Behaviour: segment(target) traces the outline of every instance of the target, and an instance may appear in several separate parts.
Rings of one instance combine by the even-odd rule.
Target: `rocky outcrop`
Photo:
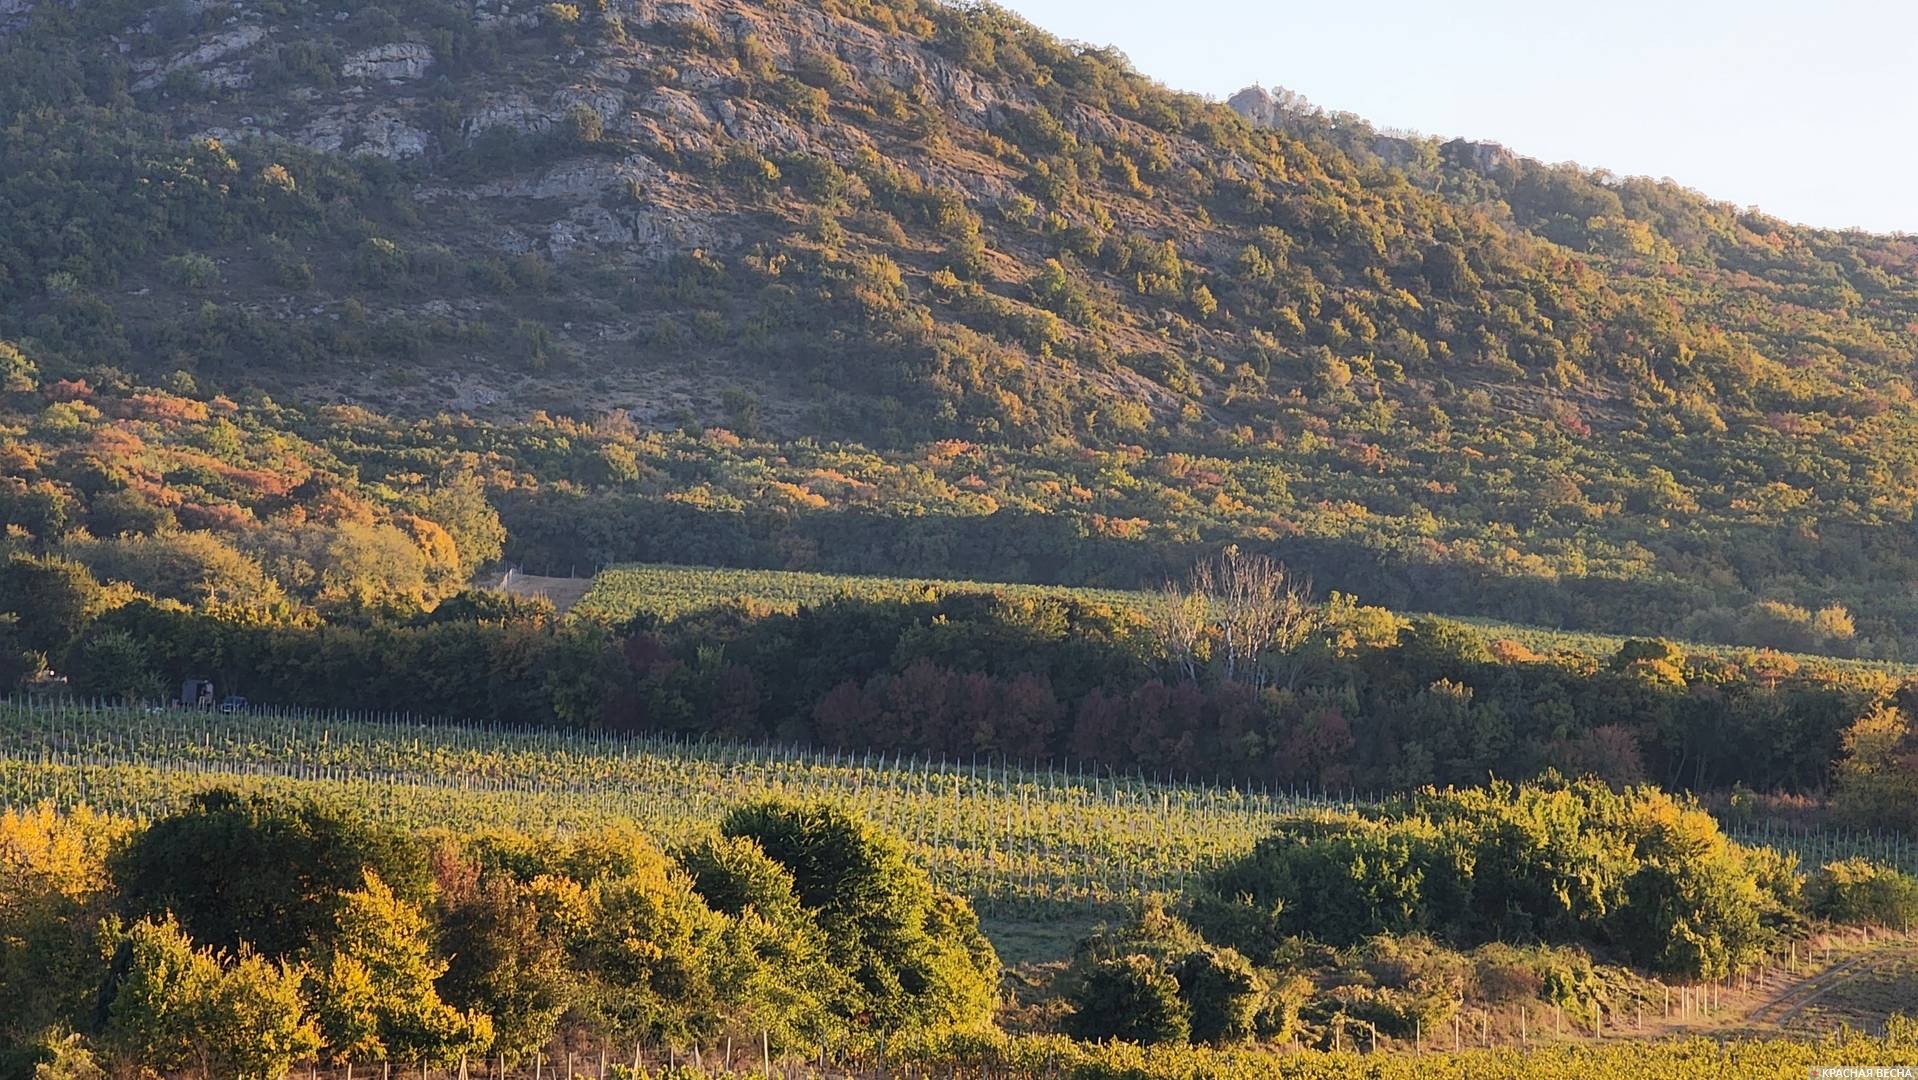
[[[434,62],[433,50],[424,44],[408,42],[393,42],[358,51],[346,57],[341,66],[341,76],[350,80],[374,80],[388,82],[403,82],[421,78],[430,70]]]
[[[608,196],[621,197],[632,191],[656,188],[670,182],[670,173],[645,155],[633,155],[618,161],[596,159],[564,162],[536,175],[507,177],[464,187],[423,189],[418,196],[426,200],[453,198],[476,199],[548,199],[597,200]]]
[[[1227,98],[1227,105],[1255,126],[1283,129],[1320,123],[1325,112],[1296,93],[1280,88],[1270,90],[1254,84]],[[1498,143],[1454,139],[1439,146],[1440,155],[1451,165],[1494,177],[1515,170],[1520,158]],[[1377,133],[1366,147],[1388,165],[1401,166],[1419,161],[1430,142],[1417,134],[1386,131]]]
[[[1449,162],[1488,176],[1494,176],[1514,170],[1519,160],[1519,156],[1498,143],[1455,139],[1442,144],[1440,154]]]
[[[328,112],[315,119],[294,136],[293,141],[312,149],[358,156],[374,156],[396,161],[420,157],[432,148],[433,140],[430,134],[411,123],[407,115],[391,108],[380,108],[366,113]]]
[[[615,211],[598,205],[574,207],[565,219],[552,223],[547,230],[546,247],[554,257],[563,257],[579,249],[618,249],[647,262],[661,262],[673,255],[699,248],[714,248],[736,243],[736,237],[725,237],[710,217],[661,206],[638,206]]]
[[[0,0],[0,35],[4,35],[25,21],[35,6],[37,0]]]
[[[521,134],[535,134],[545,131],[564,116],[564,111],[548,105],[536,105],[529,95],[521,92],[513,92],[493,97],[470,112],[463,120],[461,126],[461,134],[469,143],[494,128],[506,128]]]
[[[191,72],[203,85],[231,88],[247,85],[251,80],[251,73],[245,61],[268,37],[265,27],[250,24],[233,27],[214,35],[185,52],[163,61],[145,61],[135,64],[136,77],[131,87],[137,92],[147,92],[158,88],[175,72]]]
[[[506,253],[536,252],[552,257],[591,252],[636,262],[654,262],[693,248],[724,250],[746,242],[733,231],[737,213],[678,170],[736,142],[773,157],[813,152],[846,161],[874,140],[858,123],[804,121],[743,79],[739,67],[721,54],[663,44],[684,36],[756,41],[777,70],[795,74],[830,56],[855,84],[844,96],[862,100],[882,88],[922,95],[947,107],[957,119],[994,128],[1031,103],[1022,89],[985,82],[918,40],[833,15],[808,2],[769,6],[735,0],[608,0],[606,9],[626,18],[630,35],[613,48],[603,41],[555,41],[536,81],[517,69],[459,82],[461,111],[444,147],[434,133],[449,131],[445,97],[421,91],[445,59],[423,40],[359,41],[335,56],[336,79],[248,90],[254,71],[277,61],[279,46],[340,37],[329,21],[264,19],[243,1],[221,9],[225,25],[136,68],[136,89],[152,91],[180,70],[232,92],[198,103],[197,129],[225,140],[280,139],[321,152],[404,161],[459,154],[502,128],[529,139],[521,148],[506,146],[477,180],[440,179],[414,193],[424,208],[459,203],[483,244]],[[1017,187],[988,156],[941,161],[913,158],[900,162],[930,185],[957,190],[983,206],[1006,199]],[[539,32],[541,0],[468,0],[475,23],[511,35]],[[553,133],[570,134],[584,112],[597,118],[603,145],[589,150]],[[1128,122],[1078,109],[1066,122],[1087,128]],[[24,12],[43,0],[0,0],[0,22]],[[623,144],[624,156],[608,156],[605,147]]]

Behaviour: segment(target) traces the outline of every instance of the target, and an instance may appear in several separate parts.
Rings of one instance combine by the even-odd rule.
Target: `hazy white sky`
[[[1918,0],[1267,0],[1005,0],[1006,5],[1054,34],[1122,49],[1142,72],[1175,88],[1224,97],[1252,82],[1289,87],[1327,109],[1355,112],[1378,125],[1500,142],[1528,156],[1674,180],[1721,199],[1816,225],[1918,232]]]

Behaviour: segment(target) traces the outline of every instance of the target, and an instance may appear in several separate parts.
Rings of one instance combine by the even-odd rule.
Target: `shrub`
[[[106,1073],[97,1062],[93,1053],[86,1047],[82,1038],[76,1033],[54,1031],[46,1034],[33,1052],[38,1061],[32,1072],[33,1080],[106,1080]]]
[[[1096,321],[1096,313],[1089,295],[1083,285],[1072,277],[1058,260],[1049,258],[1030,281],[1028,286],[1035,303],[1079,326],[1092,326]]]
[[[1894,869],[1869,862],[1861,857],[1824,864],[1814,876],[1807,890],[1807,897],[1812,914],[1843,924],[1882,926],[1902,930],[1918,927],[1918,880]]]
[[[280,237],[267,238],[263,246],[274,281],[284,288],[295,291],[302,291],[311,287],[314,281],[314,272],[311,266],[297,251],[291,243]]]
[[[1180,983],[1152,957],[1135,954],[1099,960],[1091,967],[1070,996],[1073,1011],[1068,1025],[1074,1035],[1088,1039],[1119,1039],[1144,1045],[1188,1042],[1192,1033],[1188,1009],[1180,994]]]
[[[178,287],[195,291],[208,288],[219,283],[221,276],[218,266],[210,257],[197,253],[187,253],[168,258],[163,265],[167,279]]]
[[[720,154],[720,172],[728,179],[750,191],[759,192],[771,191],[782,178],[779,168],[751,145],[743,142],[736,142],[727,146]]]
[[[1788,917],[1789,890],[1775,880],[1780,872],[1728,841],[1708,814],[1647,787],[1616,794],[1601,783],[1584,783],[1423,792],[1364,815],[1293,819],[1249,854],[1211,874],[1194,908],[1213,937],[1262,956],[1295,934],[1344,947],[1376,934],[1430,933],[1459,946],[1494,940],[1539,939],[1616,945],[1640,963],[1671,971],[1719,977],[1759,956],[1774,924]]]
[[[403,250],[393,241],[378,237],[370,237],[362,244],[356,256],[356,270],[361,284],[374,288],[384,288],[403,283],[407,277],[408,259]]]
[[[1187,955],[1178,965],[1176,975],[1181,997],[1190,1015],[1190,1035],[1193,1041],[1220,1044],[1245,1040],[1253,1034],[1257,1015],[1264,1002],[1266,985],[1243,955],[1232,949],[1206,946]]]
[[[573,141],[582,146],[590,146],[598,144],[604,138],[604,121],[598,112],[585,104],[575,104],[568,114],[568,127]]]
[[[851,86],[853,79],[851,69],[837,57],[824,51],[810,48],[802,51],[795,66],[795,76],[805,83],[831,93],[839,93]]]
[[[1157,1040],[1170,1029],[1158,1013],[1153,979],[1137,984],[1136,961],[1148,961],[1160,978],[1168,979],[1180,1013],[1174,1026],[1192,1041],[1220,1044],[1246,1039],[1258,1029],[1260,1012],[1267,1005],[1268,983],[1236,949],[1211,947],[1180,919],[1166,911],[1159,897],[1145,899],[1131,919],[1115,928],[1102,928],[1077,946],[1068,982],[1079,1025],[1093,1038],[1117,1037],[1143,1042],[1142,1032]],[[1144,1010],[1138,1017],[1121,1015],[1125,1008]]]
[[[515,325],[513,338],[518,358],[527,369],[536,372],[545,371],[557,353],[557,345],[550,330],[545,324],[535,320],[520,319]]]
[[[108,1040],[128,1066],[171,1070],[192,1069],[204,1076],[232,1077],[236,1080],[281,1080],[293,1063],[320,1048],[318,1032],[302,1004],[299,972],[243,951],[229,967],[212,950],[197,948],[170,917],[161,921],[141,920],[129,930],[120,947],[126,974],[118,981],[108,1011]]]

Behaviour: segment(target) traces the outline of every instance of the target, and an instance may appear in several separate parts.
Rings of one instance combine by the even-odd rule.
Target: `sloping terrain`
[[[1913,630],[1918,451],[1908,369],[1918,338],[1918,250],[1909,239],[1803,229],[1666,185],[1535,163],[1492,146],[1397,136],[1257,90],[1221,105],[1158,87],[1111,52],[1065,43],[995,8],[860,0],[178,2],[7,0],[0,26],[0,335],[20,345],[7,405],[17,500],[66,499],[65,519],[109,535],[128,522],[92,506],[114,492],[263,519],[285,508],[209,489],[177,466],[131,469],[99,445],[105,428],[206,448],[199,422],[112,404],[160,387],[261,435],[326,449],[319,471],[389,513],[447,474],[480,471],[507,520],[507,554],[537,566],[641,559],[1147,585],[1224,541],[1269,547],[1332,587],[1399,607],[1892,657]],[[107,420],[39,415],[99,393]],[[40,515],[5,511],[41,548],[58,543]]]

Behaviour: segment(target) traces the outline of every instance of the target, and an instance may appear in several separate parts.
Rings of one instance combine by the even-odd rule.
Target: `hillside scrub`
[[[489,558],[415,496],[468,470],[500,506],[512,557],[549,567],[647,559],[1149,587],[1227,542],[1270,551],[1323,586],[1398,607],[1793,649],[1901,657],[1918,621],[1897,585],[1914,577],[1913,399],[1899,358],[1912,354],[1918,276],[1909,239],[1804,228],[1663,183],[1539,163],[1488,145],[1390,135],[1282,93],[1211,102],[1153,84],[1112,51],[1064,42],[1000,9],[911,3],[692,3],[681,18],[567,3],[505,19],[447,0],[198,9],[119,0],[23,6],[0,40],[0,424],[0,520],[31,554],[83,549],[145,589],[158,578],[113,545],[124,533],[203,532],[252,561],[297,605],[429,604]]]

